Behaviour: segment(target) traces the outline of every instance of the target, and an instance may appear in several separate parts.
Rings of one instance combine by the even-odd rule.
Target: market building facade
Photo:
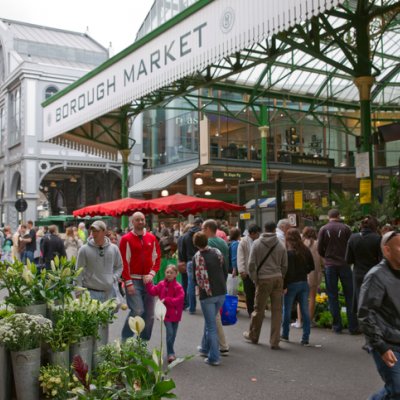
[[[93,153],[89,148],[82,145],[69,148],[45,142],[43,136],[43,116],[41,103],[79,78],[109,58],[108,50],[95,41],[87,34],[73,32],[9,20],[0,19],[0,207],[0,224],[11,225],[14,231],[20,221],[35,220],[39,217],[51,214],[71,214],[73,210],[86,203],[107,200],[120,192],[121,163],[104,152]],[[16,211],[15,201],[22,198],[26,203],[28,208],[22,213]],[[96,96],[100,96],[111,87],[97,88]],[[76,107],[82,106],[78,101]]]

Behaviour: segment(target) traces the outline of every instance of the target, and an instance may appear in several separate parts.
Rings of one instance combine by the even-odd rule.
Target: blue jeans
[[[203,337],[201,343],[202,352],[208,354],[208,359],[211,363],[219,361],[220,357],[219,345],[216,321],[216,317],[221,308],[223,304],[225,299],[225,295],[216,296],[210,297],[200,301],[202,310],[204,317],[205,321]]]
[[[187,289],[187,295],[188,299],[189,311],[190,313],[194,313],[196,310],[196,304],[195,285],[195,281],[193,275],[193,266],[192,261],[188,261],[190,262],[187,262],[187,274],[188,278]]]
[[[21,255],[21,262],[25,264],[27,259],[28,259],[32,262],[34,262],[34,252],[30,251],[24,251]]]
[[[291,319],[291,314],[293,303],[297,298],[299,303],[302,317],[303,325],[303,329],[302,342],[308,342],[310,334],[310,326],[309,305],[308,301],[309,293],[309,286],[307,281],[300,281],[298,282],[290,283],[287,288],[287,292],[284,296],[283,303],[283,313],[282,332],[282,336],[289,339],[289,334]]]
[[[133,285],[136,293],[132,296],[126,294],[127,304],[130,309],[130,313],[128,315],[124,326],[122,330],[122,339],[125,340],[128,338],[133,336],[133,333],[129,326],[129,317],[133,317],[138,316],[142,317],[145,323],[145,327],[139,336],[144,340],[150,340],[151,336],[154,319],[154,310],[155,298],[148,293],[142,280],[133,280]]]
[[[174,322],[164,321],[164,324],[166,328],[166,336],[167,352],[167,356],[175,356],[174,345],[179,323],[178,322]]]
[[[100,291],[96,291],[88,289],[91,299],[96,300],[102,303],[108,300],[107,293],[105,292]]]
[[[378,371],[385,384],[381,390],[370,397],[369,400],[390,400],[388,399],[399,400],[400,398],[400,352],[394,352],[395,355],[398,361],[392,368],[386,366],[379,353],[372,351],[372,354]]]
[[[353,303],[353,285],[352,272],[350,266],[329,266],[327,265],[325,269],[326,281],[326,287],[329,304],[329,308],[333,318],[333,330],[336,332],[341,332],[342,326],[341,312],[339,303],[338,284],[339,278],[342,285],[345,299],[347,318],[348,318],[349,330],[351,332],[357,331],[358,327],[358,323],[356,317],[353,312],[352,301]]]

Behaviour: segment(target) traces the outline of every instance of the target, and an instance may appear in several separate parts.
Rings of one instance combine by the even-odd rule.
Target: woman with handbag
[[[201,355],[205,356],[205,363],[215,366],[220,365],[220,354],[217,330],[216,316],[220,311],[225,299],[226,291],[226,287],[227,271],[222,253],[217,249],[208,246],[208,237],[202,232],[197,232],[193,238],[194,245],[199,249],[193,258],[193,276],[195,281],[199,287],[199,296],[201,307],[205,320],[203,337],[200,346],[198,346],[198,350]]]

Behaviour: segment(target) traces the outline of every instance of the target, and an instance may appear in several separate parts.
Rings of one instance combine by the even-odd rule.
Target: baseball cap
[[[99,220],[94,222],[93,222],[90,227],[98,231],[103,230],[104,232],[107,228],[106,225],[103,221]]]

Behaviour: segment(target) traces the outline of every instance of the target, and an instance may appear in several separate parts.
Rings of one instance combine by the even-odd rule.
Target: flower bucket
[[[98,331],[98,338],[94,338],[93,341],[93,368],[96,368],[98,364],[99,360],[97,356],[97,351],[98,353],[99,348],[107,344],[109,339],[109,325],[107,324],[99,326]]]
[[[82,359],[88,366],[89,371],[91,371],[92,367],[93,349],[93,339],[91,336],[83,337],[82,337],[78,343],[75,343],[70,346],[70,363],[72,363],[74,355],[80,355]]]
[[[40,372],[40,358],[41,354],[40,347],[36,349],[23,351],[11,351],[12,364],[13,368],[15,387],[17,400],[39,400],[39,380],[38,380]]]
[[[11,392],[12,386],[12,369],[10,355],[8,350],[4,347],[0,345],[0,400],[6,400],[12,398]]]
[[[46,318],[47,312],[47,305],[48,304],[45,303],[41,304],[36,304],[25,306],[21,306],[15,307],[15,312],[18,313],[24,313],[32,315],[41,315]]]
[[[69,346],[66,350],[62,351],[55,351],[49,350],[49,361],[51,365],[56,365],[64,367],[69,370],[70,362],[70,351]]]

